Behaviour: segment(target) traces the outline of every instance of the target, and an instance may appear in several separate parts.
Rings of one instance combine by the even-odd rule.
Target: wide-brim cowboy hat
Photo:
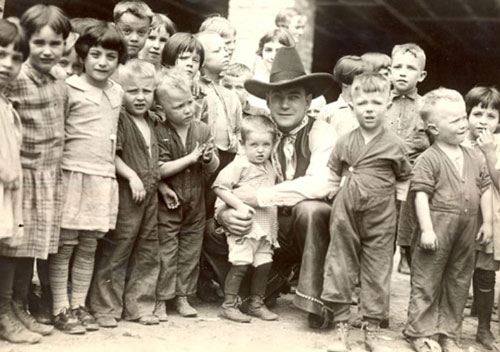
[[[327,73],[318,73],[306,74],[305,70],[298,53],[295,47],[282,47],[277,52],[271,70],[269,83],[252,79],[245,81],[244,86],[248,92],[260,98],[265,99],[268,92],[276,88],[284,88],[294,86],[300,86],[305,88],[307,94],[311,94],[313,99],[326,92],[334,83],[333,76]]]

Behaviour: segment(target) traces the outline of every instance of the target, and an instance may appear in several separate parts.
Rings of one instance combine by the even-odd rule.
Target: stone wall
[[[296,7],[307,16],[308,20],[304,35],[298,47],[299,52],[303,61],[306,70],[310,71],[312,64],[312,59],[314,27],[315,0],[229,0],[229,20],[234,24],[237,29],[237,46],[234,55],[234,62],[240,62],[252,67],[255,57],[259,39],[268,31],[275,28],[275,17],[279,10],[286,7]]]

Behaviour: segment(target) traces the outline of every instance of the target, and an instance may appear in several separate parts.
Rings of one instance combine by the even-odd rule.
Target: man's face
[[[312,98],[310,94],[306,94],[304,87],[294,86],[296,87],[282,88],[277,88],[269,92],[267,96],[267,104],[271,112],[271,116],[277,125],[279,130],[283,132],[288,132],[292,130],[300,124],[304,118],[307,110],[311,103]]]

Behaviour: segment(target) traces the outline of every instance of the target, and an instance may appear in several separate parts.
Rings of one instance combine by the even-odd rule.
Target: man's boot
[[[18,320],[17,316],[13,312],[10,300],[6,300],[2,299],[0,302],[0,338],[12,343],[26,343],[31,344],[38,343],[42,338],[42,336],[29,330]]]
[[[490,324],[493,307],[494,299],[495,271],[476,269],[474,275],[474,280],[477,281],[477,288],[475,291],[476,296],[474,297],[477,311],[478,321],[478,326],[475,340],[488,350],[493,350],[495,341],[495,339],[490,329]]]
[[[243,313],[239,309],[239,301],[237,295],[229,294],[225,294],[224,300],[221,306],[219,314],[222,317],[236,322],[245,323],[251,323],[251,317]]]
[[[259,266],[255,267],[252,277],[250,292],[250,301],[247,314],[257,317],[263,320],[269,321],[278,320],[278,315],[268,310],[266,306],[263,301],[263,297],[265,296],[267,286],[268,278],[272,263],[266,263]]]
[[[236,322],[249,323],[251,318],[239,310],[240,303],[238,297],[241,283],[248,269],[248,265],[232,265],[226,277],[224,285],[224,301],[221,306],[220,311],[220,316]]]
[[[348,338],[348,322],[336,322],[335,325],[334,341],[328,346],[327,351],[330,352],[346,352],[350,350]]]

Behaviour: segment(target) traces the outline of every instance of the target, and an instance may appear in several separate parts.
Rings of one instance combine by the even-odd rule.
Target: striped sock
[[[72,289],[71,306],[72,308],[85,307],[85,302],[93,274],[95,255],[97,244],[97,240],[93,232],[87,231],[80,231],[79,243],[75,251],[74,260],[72,270]]]
[[[56,316],[65,309],[69,307],[68,293],[67,290],[68,280],[69,264],[72,253],[73,253],[74,245],[68,245],[66,244],[59,248],[58,253],[50,255],[49,260],[49,276],[53,300],[53,314]]]

